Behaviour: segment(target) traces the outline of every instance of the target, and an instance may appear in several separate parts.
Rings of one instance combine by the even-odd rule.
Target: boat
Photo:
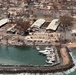
[[[53,47],[47,47],[49,46],[45,47],[45,49],[44,50],[40,50],[39,53],[41,53],[45,55],[53,55],[54,54],[53,50],[54,51]]]
[[[40,50],[40,47],[38,46],[35,47],[37,48],[35,49]]]
[[[50,54],[50,51],[47,51],[42,54],[46,55]]]
[[[55,59],[57,57],[50,55],[52,56],[47,56],[46,54],[47,59],[50,59],[54,58]]]
[[[51,64],[52,64],[54,63],[50,60],[46,60],[46,63]]]
[[[54,51],[53,47],[47,47],[49,46],[45,47],[45,51],[46,50]]]
[[[49,50],[48,50],[43,50],[41,51],[38,52],[46,55],[51,53],[50,52]]]
[[[47,56],[47,59],[53,59],[54,58],[55,60],[55,56]]]
[[[55,62],[55,57],[50,57],[49,58],[48,57],[46,61],[47,63],[51,63]]]
[[[49,46],[45,47],[46,50],[50,50],[51,48],[52,47],[47,47]]]
[[[48,56],[47,59],[50,60],[50,58],[53,56]]]
[[[54,51],[52,54],[50,51],[50,54],[46,55],[47,57],[51,56],[55,56],[55,55]]]

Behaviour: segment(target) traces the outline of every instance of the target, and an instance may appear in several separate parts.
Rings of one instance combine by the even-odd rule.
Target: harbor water
[[[26,64],[31,65],[29,64],[38,65],[42,65],[46,64],[45,59],[46,61],[46,56],[44,56],[40,54],[39,53],[36,49],[37,48],[31,47],[10,47],[2,46],[4,47],[0,47],[0,64],[11,64],[9,65],[13,64],[11,65],[17,64],[24,65],[22,64],[28,65]],[[70,53],[71,57],[72,56],[75,66],[69,70],[61,72],[55,73],[39,74],[41,73],[28,73],[14,74],[0,74],[1,75],[76,75],[76,49],[72,49],[72,51]]]
[[[44,56],[40,55],[38,51],[37,52],[36,48],[30,47],[10,47],[2,46],[4,47],[0,47],[0,64],[8,64],[12,65],[16,64],[21,65],[31,65],[29,64],[34,65],[42,65],[46,64],[45,59],[46,61],[46,56]]]

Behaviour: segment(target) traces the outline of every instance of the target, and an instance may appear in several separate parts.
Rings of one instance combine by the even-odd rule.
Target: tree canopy
[[[72,25],[73,18],[67,15],[63,15],[65,16],[61,16],[60,19],[61,24],[66,25],[64,26],[70,25],[68,26]]]
[[[65,42],[69,40],[66,40],[66,34],[68,30],[71,30],[73,18],[71,16],[65,15],[63,16],[61,16],[60,19],[61,24],[60,27],[60,31],[61,29],[64,33],[65,38],[64,36],[64,42],[67,43]],[[63,35],[63,34],[62,33],[62,35]],[[62,39],[62,38],[61,37],[61,39]]]
[[[30,26],[28,21],[24,21],[21,19],[17,21],[16,22],[17,26],[16,24],[16,30],[17,28],[20,32],[21,31],[25,32],[29,27]]]

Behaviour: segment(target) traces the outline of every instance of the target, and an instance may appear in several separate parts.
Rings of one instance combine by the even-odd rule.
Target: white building
[[[30,42],[32,46],[35,41],[36,46],[37,45],[44,45],[51,44],[57,41],[59,41],[60,33],[31,33],[30,35],[25,37],[25,42],[26,44],[30,44]]]

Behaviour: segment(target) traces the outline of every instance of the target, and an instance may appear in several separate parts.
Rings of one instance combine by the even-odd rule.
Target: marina
[[[39,51],[45,51],[45,50],[39,50],[38,52],[37,49],[28,46],[27,47],[23,47],[23,48],[22,47],[6,47],[5,45],[4,47],[0,47],[0,52],[1,54],[0,54],[0,60],[2,60],[2,61],[0,61],[0,63],[2,63],[2,64],[7,64],[7,65],[10,64],[10,65],[14,65],[14,64],[21,64],[22,65],[24,64],[24,65],[30,65],[31,64],[31,65],[46,65],[47,63],[46,63],[46,59],[49,59],[49,60],[56,60],[55,57],[58,57],[58,56],[54,56],[57,55],[58,53],[56,53],[57,51],[55,51],[55,54],[54,51],[53,52],[51,52],[51,55],[49,51],[51,49],[51,47],[50,48],[49,47],[47,48],[46,46],[45,49],[49,49],[48,52],[49,52],[49,54],[45,52],[44,55],[41,54],[41,55]],[[20,52],[23,54],[20,54]],[[21,62],[21,60],[24,60]],[[41,62],[41,60],[44,60]],[[35,61],[35,62],[32,62],[32,61]],[[20,49],[22,49],[21,51]],[[29,55],[29,53],[31,54]],[[19,58],[21,59],[19,60]],[[5,61],[7,61],[6,63]],[[18,52],[18,55],[17,52]],[[10,53],[13,53],[13,54]],[[13,55],[13,54],[15,54]],[[46,55],[44,56],[44,55]],[[5,59],[3,60],[3,59]],[[29,60],[29,59],[31,59]],[[13,62],[11,63],[11,62]],[[27,64],[27,63],[29,63]],[[20,48],[20,49],[19,49]],[[11,50],[10,50],[11,49]],[[16,49],[17,49],[17,50]],[[18,50],[19,49],[19,50]],[[35,57],[34,57],[35,56]],[[20,61],[20,62],[19,62]],[[4,63],[3,62],[4,62]],[[8,63],[8,64],[7,64]],[[12,64],[13,63],[13,64]]]
[[[51,64],[49,65],[53,64],[54,66],[54,63],[56,60],[55,54],[56,55],[59,53],[55,53],[55,51],[53,47],[54,46],[48,47],[48,46],[44,48],[46,49],[42,50],[41,50],[38,52],[44,55],[46,55],[47,58],[46,63]]]
[[[0,64],[1,62],[0,67],[0,73],[5,73],[3,72],[10,73],[24,73],[22,72],[29,73],[48,73],[55,72],[59,72],[63,70],[66,71],[68,69],[69,69],[74,66],[74,65],[71,58],[69,54],[67,56],[67,53],[69,53],[67,49],[65,48],[61,48],[66,50],[64,51],[64,53],[62,49],[61,52],[62,56],[64,65],[62,64],[60,67],[59,63],[60,65],[60,57],[59,59],[58,54],[56,48],[54,47],[57,59],[55,63],[53,62],[51,62],[51,59],[48,63],[50,64],[47,64],[45,60],[46,60],[46,56],[40,55],[38,51],[39,50],[34,49],[36,48],[27,47],[0,47],[0,54],[1,52],[0,57],[0,61],[1,59]],[[65,64],[65,58],[64,60],[65,57],[63,57],[64,54],[66,56],[66,61],[67,60]],[[58,65],[58,67],[55,66]],[[16,50],[14,49],[16,48]],[[30,52],[30,56],[29,54]],[[22,64],[21,62],[22,60]],[[2,49],[4,50],[1,50]]]

